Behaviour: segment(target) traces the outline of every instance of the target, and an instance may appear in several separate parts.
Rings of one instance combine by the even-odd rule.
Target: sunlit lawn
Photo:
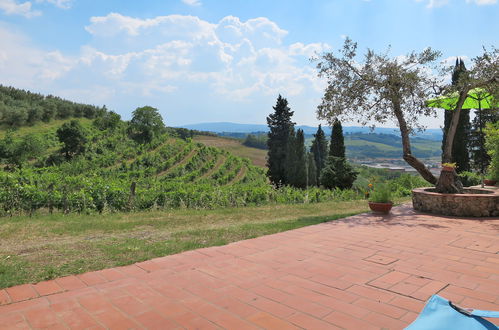
[[[192,249],[224,244],[328,221],[367,211],[367,203],[363,201],[349,201],[312,204],[278,205],[210,210],[190,210],[152,211],[148,212],[81,215],[74,214],[66,215],[59,214],[24,217],[0,218],[0,288],[31,282],[36,282],[61,276],[128,264]]]

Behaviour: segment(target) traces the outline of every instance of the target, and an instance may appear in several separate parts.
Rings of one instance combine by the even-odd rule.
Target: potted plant
[[[443,171],[447,171],[451,172],[455,170],[456,166],[456,163],[442,163],[442,169]]]
[[[368,204],[370,208],[373,212],[388,213],[391,209],[393,205],[392,198],[392,192],[390,188],[387,184],[382,184],[372,189],[369,193],[369,199]]]
[[[487,176],[483,181],[484,185],[491,186],[495,186],[498,180],[499,176],[499,171],[494,169],[491,166],[489,172]]]

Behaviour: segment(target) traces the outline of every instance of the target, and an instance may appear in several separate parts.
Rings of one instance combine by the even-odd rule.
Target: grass
[[[132,213],[118,213],[102,215],[66,215],[58,214],[33,217],[0,218],[0,288],[27,283],[33,283],[62,276],[129,264],[197,248],[220,245],[342,218],[367,211],[367,203],[355,201],[312,204],[274,205],[240,208],[228,208],[213,210],[188,210],[156,211]]]
[[[197,142],[202,143],[208,146],[217,147],[225,150],[237,156],[250,159],[253,165],[266,169],[266,162],[267,150],[265,150],[244,146],[240,140],[229,138],[210,136],[199,135],[194,137],[194,140]]]

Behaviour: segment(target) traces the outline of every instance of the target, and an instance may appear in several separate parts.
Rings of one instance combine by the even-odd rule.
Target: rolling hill
[[[218,133],[245,133],[268,132],[268,126],[263,124],[244,124],[228,122],[214,122],[212,123],[203,123],[183,125],[179,126],[187,129]],[[391,128],[377,127],[372,131],[369,127],[353,126],[344,126],[343,128],[344,134],[355,133],[361,133],[368,134],[373,133],[399,136],[400,134],[398,128]],[[414,136],[417,137],[437,141],[441,141],[442,137],[442,129],[428,129],[423,132],[419,132]],[[302,125],[296,125],[295,129],[302,129],[306,135],[311,135],[316,133],[317,127]],[[326,134],[330,135],[331,131],[331,127],[324,126],[323,128]]]

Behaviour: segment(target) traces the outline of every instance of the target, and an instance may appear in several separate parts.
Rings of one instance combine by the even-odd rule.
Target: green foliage
[[[318,186],[317,171],[316,164],[316,160],[313,153],[309,152],[311,153],[307,153],[307,170],[308,182],[308,186]]]
[[[491,155],[487,152],[486,141],[486,127],[488,123],[495,124],[499,119],[499,109],[482,109],[481,111],[477,111],[476,115],[472,123],[472,129],[470,146],[471,156],[473,163],[473,168],[480,172],[484,172],[491,163]]]
[[[344,158],[329,156],[327,159],[326,164],[324,168],[321,173],[320,181],[323,186],[328,189],[336,188],[343,189],[350,189],[355,181],[357,176],[357,172],[353,168]]]
[[[480,175],[479,174],[467,171],[466,171],[459,173],[459,179],[465,188],[466,187],[472,186],[480,184],[482,180]]]
[[[85,130],[77,120],[73,120],[68,123],[63,124],[57,131],[56,133],[59,140],[63,145],[61,152],[65,154],[66,159],[70,159],[84,152],[87,141]]]
[[[306,188],[307,182],[307,165],[306,152],[304,142],[304,135],[303,130],[299,129],[295,137],[294,132],[291,134],[288,146],[288,150],[286,154],[286,183],[294,187],[301,188]]]
[[[12,166],[20,168],[27,162],[29,158],[34,158],[40,155],[44,147],[44,144],[38,135],[30,134],[26,135],[19,139],[14,139],[12,131],[9,131],[4,138],[0,142],[0,158],[5,163]]]
[[[243,142],[243,145],[254,148],[262,149],[264,150],[268,149],[267,141],[268,137],[267,136],[263,134],[257,135],[252,134],[248,134]]]
[[[286,164],[287,152],[290,148],[289,143],[292,131],[294,127],[295,123],[291,121],[291,118],[294,113],[288,106],[288,101],[279,94],[276,104],[273,108],[274,112],[267,117],[267,122],[269,129],[267,144],[268,144],[268,153],[267,162],[268,170],[267,175],[272,183],[278,185],[285,184],[286,182],[287,165]]]
[[[320,124],[317,131],[314,135],[314,140],[312,141],[311,152],[313,155],[315,163],[315,167],[316,177],[314,181],[317,186],[319,184],[320,174],[325,165],[326,160],[327,156],[327,142],[325,134]],[[308,181],[312,182],[311,180]]]
[[[9,127],[18,127],[35,125],[41,121],[48,122],[55,119],[80,118],[95,118],[100,116],[106,112],[106,108],[100,108],[89,105],[76,103],[52,96],[46,96],[10,87],[0,85],[0,126]]]
[[[330,147],[328,156],[338,157],[341,158],[345,158],[345,148],[343,132],[341,122],[337,119],[335,119],[332,129]]]
[[[410,196],[412,189],[422,187],[427,187],[428,183],[418,175],[399,172],[395,172],[384,169],[372,168],[364,166],[357,167],[358,175],[354,185],[353,189],[360,191],[367,195],[371,189],[369,185],[375,186],[378,183],[385,182],[389,184],[395,196],[402,197]]]
[[[486,148],[491,160],[488,171],[488,177],[493,180],[499,180],[499,120],[488,124],[485,130],[486,138]]]
[[[163,131],[164,125],[163,120],[157,109],[149,106],[145,106],[136,109],[133,113],[132,119],[130,122],[129,131],[132,138],[139,143],[144,144],[149,143]]]
[[[379,203],[387,203],[392,202],[393,196],[392,190],[389,184],[379,184],[377,185],[373,185],[372,189],[370,192],[369,197],[369,201]]]
[[[120,124],[121,122],[121,116],[118,114],[112,111],[108,112],[107,111],[101,116],[96,118],[93,123],[95,127],[96,127],[101,130],[113,130],[117,128]]]

